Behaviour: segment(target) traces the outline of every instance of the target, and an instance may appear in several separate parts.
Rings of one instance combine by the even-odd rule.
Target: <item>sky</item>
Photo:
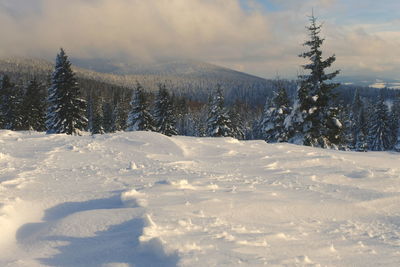
[[[146,61],[189,59],[205,61],[263,77],[272,78],[276,76],[291,78],[302,72],[301,65],[307,62],[297,56],[307,48],[302,45],[307,39],[308,16],[313,12],[323,26],[321,35],[325,38],[323,49],[325,58],[335,53],[337,59],[332,68],[340,69],[343,76],[364,75],[400,79],[400,1],[394,0],[197,0],[0,0],[0,57],[18,56],[53,59],[61,46],[65,48],[69,56],[83,58],[100,58],[122,60],[132,63]]]

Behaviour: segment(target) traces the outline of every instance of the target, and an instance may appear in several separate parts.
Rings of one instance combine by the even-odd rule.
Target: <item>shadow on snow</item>
[[[128,266],[143,267],[163,266],[168,267],[177,266],[179,256],[175,253],[171,254],[166,254],[162,245],[158,239],[153,239],[145,243],[140,243],[138,238],[142,235],[145,224],[143,218],[135,218],[121,224],[110,226],[107,230],[96,232],[94,237],[49,236],[43,239],[56,243],[59,242],[68,244],[56,247],[60,253],[54,255],[49,258],[43,258],[39,259],[42,264],[50,266],[100,266],[115,263],[124,264]],[[46,210],[42,223],[29,223],[22,226],[17,233],[17,240],[20,242],[29,238],[47,227],[53,222],[61,219],[77,212],[102,209],[114,209],[123,208],[119,194],[110,198],[90,200],[83,202],[70,202],[61,204]]]

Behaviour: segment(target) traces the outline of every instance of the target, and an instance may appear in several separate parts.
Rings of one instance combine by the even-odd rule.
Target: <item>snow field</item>
[[[39,133],[0,131],[0,229],[5,233],[0,240],[0,266],[265,266],[398,266],[400,262],[400,214],[399,202],[400,179],[399,154],[384,152],[357,153],[324,150],[286,144],[269,145],[262,141],[240,141],[230,138],[214,138],[166,137],[157,133],[135,132],[96,136],[47,135]]]

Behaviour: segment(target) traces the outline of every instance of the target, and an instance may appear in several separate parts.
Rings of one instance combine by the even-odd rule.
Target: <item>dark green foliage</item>
[[[103,102],[102,108],[103,118],[102,122],[103,128],[105,133],[111,133],[115,131],[115,123],[114,110],[112,104],[108,102]]]
[[[23,92],[21,88],[12,83],[7,75],[4,75],[0,81],[0,128],[4,129],[15,130],[21,130],[23,122],[22,115],[22,104]]]
[[[45,123],[46,117],[46,95],[43,86],[39,84],[35,77],[34,79],[29,82],[26,88],[25,94],[23,98],[22,105],[22,111],[23,129],[26,130],[45,131],[46,129]]]
[[[335,71],[331,73],[325,73],[325,69],[330,67],[336,59],[334,55],[324,60],[322,58],[322,53],[321,49],[324,39],[320,38],[321,25],[317,25],[316,18],[311,15],[310,20],[311,24],[308,28],[310,40],[304,43],[310,50],[299,56],[308,59],[312,62],[302,67],[311,74],[299,76],[300,80],[300,86],[298,90],[298,104],[295,111],[296,115],[292,141],[301,143],[305,145],[321,147],[327,148],[332,147],[337,147],[341,133],[342,125],[336,116],[338,111],[333,102],[335,95],[333,91],[339,84],[326,82],[334,78],[340,71]]]
[[[235,105],[229,109],[228,115],[230,119],[231,122],[229,126],[232,132],[232,137],[237,138],[235,139],[241,140],[245,139],[245,132],[243,120],[241,115],[238,109],[238,105]]]
[[[400,121],[400,96],[399,96],[393,101],[390,115],[390,124],[391,136],[392,145],[393,147],[397,145],[399,137]]]
[[[48,91],[48,102],[49,106],[47,112],[47,119],[46,124],[48,133],[56,133],[77,134],[81,131],[84,131],[86,127],[87,121],[85,114],[86,106],[86,101],[81,98],[80,91],[75,75],[71,68],[71,64],[68,59],[68,58],[63,49],[62,48],[57,56],[55,68],[52,77],[52,84]]]
[[[87,129],[92,135],[95,134],[103,134],[105,133],[103,125],[103,113],[102,106],[103,100],[96,96],[92,96],[92,94],[89,98],[87,106],[87,111],[88,125]]]
[[[131,104],[131,110],[128,116],[127,123],[127,131],[156,131],[154,118],[147,109],[147,102],[145,94],[142,86],[138,83],[134,92],[132,96]]]
[[[289,99],[285,88],[278,82],[277,86],[277,90],[271,104],[267,101],[265,106],[263,118],[261,124],[261,130],[263,139],[270,143],[281,142],[285,142],[289,139],[288,132],[285,126],[285,121],[287,117],[291,112]]]
[[[214,95],[211,99],[210,108],[208,117],[207,122],[207,135],[213,137],[233,137],[234,133],[230,127],[232,123],[226,110],[224,106],[224,99],[221,86],[217,86],[217,88]]]
[[[171,97],[167,90],[165,85],[160,84],[154,107],[154,115],[155,123],[157,131],[168,136],[177,135],[176,124],[176,120],[174,114],[174,109]]]
[[[369,133],[368,137],[369,145],[369,149],[373,151],[382,151],[390,149],[392,143],[391,140],[392,137],[390,129],[389,113],[388,108],[384,101],[383,92],[381,94],[378,101],[375,106],[374,112],[371,119],[369,126]]]

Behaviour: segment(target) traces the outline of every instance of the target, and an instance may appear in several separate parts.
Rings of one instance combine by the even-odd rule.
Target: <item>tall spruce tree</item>
[[[39,83],[35,77],[27,85],[22,104],[22,117],[24,130],[28,130],[45,131],[46,129],[45,123],[46,119],[46,95],[43,88]]]
[[[384,96],[382,91],[379,97],[379,99],[375,106],[374,112],[371,119],[369,126],[369,133],[368,137],[369,145],[370,150],[375,151],[382,151],[390,149],[391,145],[391,141],[392,135],[390,128],[389,115],[389,111],[387,106],[384,101]]]
[[[224,99],[221,86],[218,85],[213,97],[211,99],[210,108],[208,117],[207,122],[207,129],[206,131],[208,136],[215,137],[232,137],[235,135],[230,127],[231,121],[229,116],[224,106]]]
[[[168,136],[177,135],[177,130],[175,125],[176,121],[174,114],[174,109],[171,97],[166,88],[165,84],[160,84],[154,107],[154,117],[157,131],[163,134]]]
[[[310,18],[310,26],[306,27],[309,32],[310,40],[304,43],[305,46],[309,47],[309,51],[303,53],[299,56],[310,60],[310,63],[302,66],[305,70],[310,72],[310,74],[299,76],[300,82],[300,86],[298,90],[298,102],[295,106],[295,114],[291,116],[294,120],[291,141],[306,145],[327,148],[335,148],[339,145],[342,127],[341,122],[337,119],[338,109],[334,105],[335,95],[332,90],[340,84],[334,83],[326,83],[337,75],[340,71],[335,71],[331,73],[325,73],[325,69],[330,67],[336,59],[334,54],[323,61],[321,47],[324,41],[320,36],[321,25],[317,24],[317,18],[313,15]]]
[[[127,123],[127,131],[156,131],[154,119],[153,117],[147,109],[147,102],[144,91],[142,86],[138,83],[134,92],[133,93],[130,105],[131,105],[131,110],[128,116]]]
[[[56,59],[55,69],[52,75],[51,87],[48,90],[48,102],[47,119],[46,123],[47,127],[47,133],[65,133],[70,135],[75,134],[79,134],[80,131],[84,131],[87,123],[87,119],[85,115],[86,104],[85,100],[81,98],[80,90],[74,73],[71,68],[71,64],[68,59],[68,58],[63,49],[61,49]]]

